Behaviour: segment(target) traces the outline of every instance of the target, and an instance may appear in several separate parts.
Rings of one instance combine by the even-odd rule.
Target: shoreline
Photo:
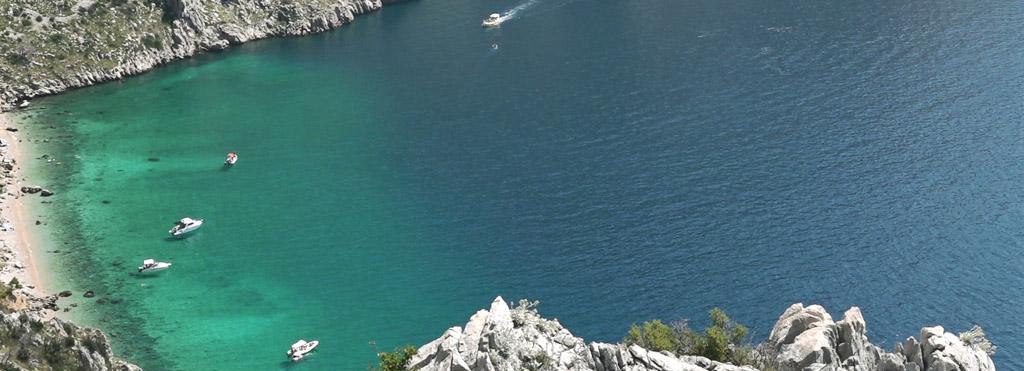
[[[54,317],[57,312],[54,307],[39,303],[53,300],[46,300],[47,296],[52,296],[52,277],[47,275],[47,264],[41,252],[46,251],[40,240],[29,227],[31,216],[25,197],[40,197],[36,194],[24,194],[20,188],[27,185],[25,175],[24,166],[29,160],[22,139],[25,133],[0,130],[0,167],[4,172],[4,192],[0,197],[0,244],[0,258],[4,263],[0,271],[0,280],[6,285],[15,277],[23,287],[14,291],[19,294],[12,306],[13,310],[30,309],[45,318]],[[6,129],[13,124],[10,113],[0,113],[0,129]]]

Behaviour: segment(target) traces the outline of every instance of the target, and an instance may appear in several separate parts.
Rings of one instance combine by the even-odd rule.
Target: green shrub
[[[56,366],[60,365],[64,363],[64,358],[62,352],[62,348],[60,343],[53,341],[46,341],[43,346],[43,356],[46,361],[52,366]]]
[[[5,59],[10,63],[14,65],[23,66],[28,65],[30,61],[28,57],[20,53],[10,52],[5,55]]]
[[[163,40],[160,36],[156,35],[147,35],[142,38],[142,43],[147,47],[153,49],[159,49],[163,47]]]
[[[960,340],[966,345],[980,349],[990,356],[996,352],[997,348],[987,337],[983,330],[980,326],[976,325],[966,332],[959,334]]]
[[[659,320],[654,320],[645,322],[641,325],[633,324],[623,342],[630,345],[635,344],[647,349],[655,351],[666,351],[675,352],[679,349],[680,341],[678,335],[670,327]]]
[[[404,371],[411,358],[416,354],[417,350],[414,346],[406,346],[404,347],[396,348],[395,352],[382,352],[378,353],[379,362],[379,366],[375,368],[371,366],[370,370],[377,371]]]
[[[709,313],[710,325],[700,332],[690,329],[686,320],[675,322],[671,327],[666,325],[659,320],[648,321],[639,326],[634,324],[623,341],[627,344],[635,344],[653,351],[670,351],[678,355],[694,355],[701,356],[720,362],[727,362],[739,365],[750,364],[757,360],[756,353],[747,343],[747,338],[749,331],[746,327],[733,321],[725,312],[718,308],[714,308]]]

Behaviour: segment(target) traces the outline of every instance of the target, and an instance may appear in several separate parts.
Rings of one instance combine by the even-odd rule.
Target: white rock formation
[[[524,305],[512,310],[502,298],[498,296],[488,310],[478,310],[464,327],[451,327],[439,338],[419,348],[408,366],[410,370],[432,371],[503,371],[538,370],[579,371],[757,371],[751,367],[730,365],[695,356],[678,356],[664,352],[654,352],[635,345],[588,343],[572,334],[555,320],[545,319]],[[795,304],[786,310],[776,323],[767,340],[759,349],[777,362],[773,367],[779,371],[994,371],[995,367],[989,355],[977,345],[963,343],[957,335],[945,332],[942,327],[923,328],[921,332],[921,342],[911,336],[893,352],[886,352],[868,342],[866,324],[858,307],[846,310],[841,321],[835,322],[822,306]]]

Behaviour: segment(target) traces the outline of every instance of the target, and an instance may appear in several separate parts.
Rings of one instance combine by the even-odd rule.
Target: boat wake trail
[[[514,19],[521,13],[537,4],[540,0],[527,0],[527,1],[513,8],[508,11],[502,16],[503,20],[510,20]]]

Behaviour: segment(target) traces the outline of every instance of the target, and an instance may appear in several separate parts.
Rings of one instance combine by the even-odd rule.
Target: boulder
[[[40,191],[40,195],[43,197],[49,197],[54,195],[54,192],[48,189],[43,189]]]
[[[43,188],[35,186],[25,186],[21,187],[21,192],[29,194],[33,194],[41,192]]]

